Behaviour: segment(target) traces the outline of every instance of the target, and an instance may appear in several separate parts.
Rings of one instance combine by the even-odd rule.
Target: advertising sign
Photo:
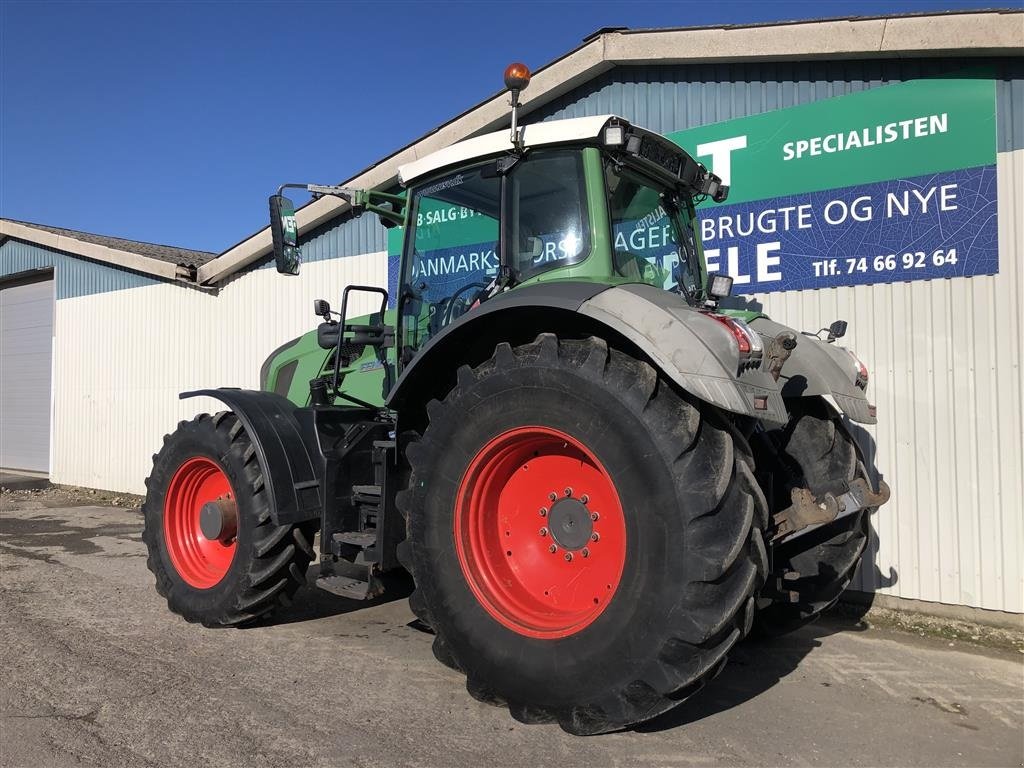
[[[729,199],[723,206],[705,202],[699,209],[701,237],[709,270],[731,273],[737,294],[991,274],[997,272],[995,91],[993,80],[964,77],[913,81],[670,134],[670,138],[692,153],[731,185]]]

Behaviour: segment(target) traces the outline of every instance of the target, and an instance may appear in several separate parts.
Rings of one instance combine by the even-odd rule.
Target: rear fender
[[[413,427],[417,418],[403,414],[418,410],[432,398],[442,398],[455,382],[455,373],[460,365],[476,365],[489,357],[498,343],[525,344],[542,332],[564,333],[577,338],[592,334],[613,343],[621,339],[630,344],[684,390],[723,409],[776,424],[786,423],[788,417],[778,385],[768,374],[755,369],[738,372],[739,360],[732,335],[717,322],[690,308],[680,296],[652,286],[634,283],[615,287],[579,281],[557,281],[520,288],[495,297],[450,325],[429,342],[403,371],[387,402]],[[766,410],[755,407],[756,397],[766,397]]]
[[[699,398],[728,411],[776,424],[786,424],[788,416],[778,385],[769,374],[759,369],[739,370],[739,354],[731,334],[717,322],[691,307],[678,295],[649,285],[631,284],[609,289],[584,302],[578,311],[611,327],[634,343],[670,378],[682,388]],[[766,398],[767,408],[756,408],[758,398]]]
[[[867,424],[877,424],[877,418],[870,413],[868,400],[864,391],[856,385],[857,368],[850,355],[841,347],[827,343],[813,336],[797,333],[798,344],[782,368],[779,381],[785,398],[820,396],[839,414],[845,414],[851,421]],[[772,337],[783,331],[793,330],[767,318],[763,317],[750,322],[751,327],[766,337]]]
[[[244,426],[255,450],[269,499],[272,518],[275,524],[291,524],[319,518],[323,507],[321,474],[323,466],[313,412],[309,409],[300,409],[287,399],[275,393],[228,388],[188,391],[178,396],[183,399],[200,396],[212,397],[226,404]]]

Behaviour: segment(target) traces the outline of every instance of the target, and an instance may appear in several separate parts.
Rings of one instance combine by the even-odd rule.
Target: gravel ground
[[[138,510],[109,505],[114,499],[60,491],[0,493],[0,766],[150,765],[498,766],[787,765],[856,766],[1019,766],[1024,764],[1024,661],[1017,638],[986,649],[947,635],[868,625],[854,616],[835,615],[777,641],[742,644],[724,673],[707,691],[667,716],[636,731],[586,738],[571,737],[554,726],[522,726],[501,710],[477,703],[466,694],[461,677],[433,660],[429,635],[417,629],[404,598],[409,585],[397,584],[391,600],[364,606],[309,588],[274,623],[243,630],[210,630],[188,624],[168,612],[146,569]]]

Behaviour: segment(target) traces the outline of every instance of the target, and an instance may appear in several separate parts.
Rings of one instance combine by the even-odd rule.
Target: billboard
[[[699,208],[701,236],[709,270],[731,273],[737,294],[992,274],[998,271],[996,211],[996,126],[994,80],[966,76],[912,81],[674,133],[667,135],[721,176],[731,189],[725,205],[703,204]]]

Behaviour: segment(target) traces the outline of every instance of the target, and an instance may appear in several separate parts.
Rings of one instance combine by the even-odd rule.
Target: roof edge
[[[569,52],[535,71],[529,89],[520,95],[523,117],[583,83],[617,66],[719,62],[742,62],[788,59],[936,57],[969,51],[978,56],[1023,55],[1024,49],[1019,32],[1024,12],[1013,8],[962,12],[773,22],[748,26],[725,26],[672,29],[599,31]],[[509,118],[506,91],[500,91],[343,182],[347,186],[370,188],[396,183],[398,167],[462,140],[507,125]],[[197,280],[201,285],[216,282],[269,254],[272,247],[269,228],[264,228],[197,269]],[[345,212],[350,206],[335,198],[323,197],[296,212],[300,235]],[[1007,17],[1016,17],[1020,23],[1007,23]]]
[[[13,238],[123,268],[170,280],[190,280],[191,276],[188,269],[174,264],[130,252],[80,240],[4,219],[0,219],[0,236]]]

